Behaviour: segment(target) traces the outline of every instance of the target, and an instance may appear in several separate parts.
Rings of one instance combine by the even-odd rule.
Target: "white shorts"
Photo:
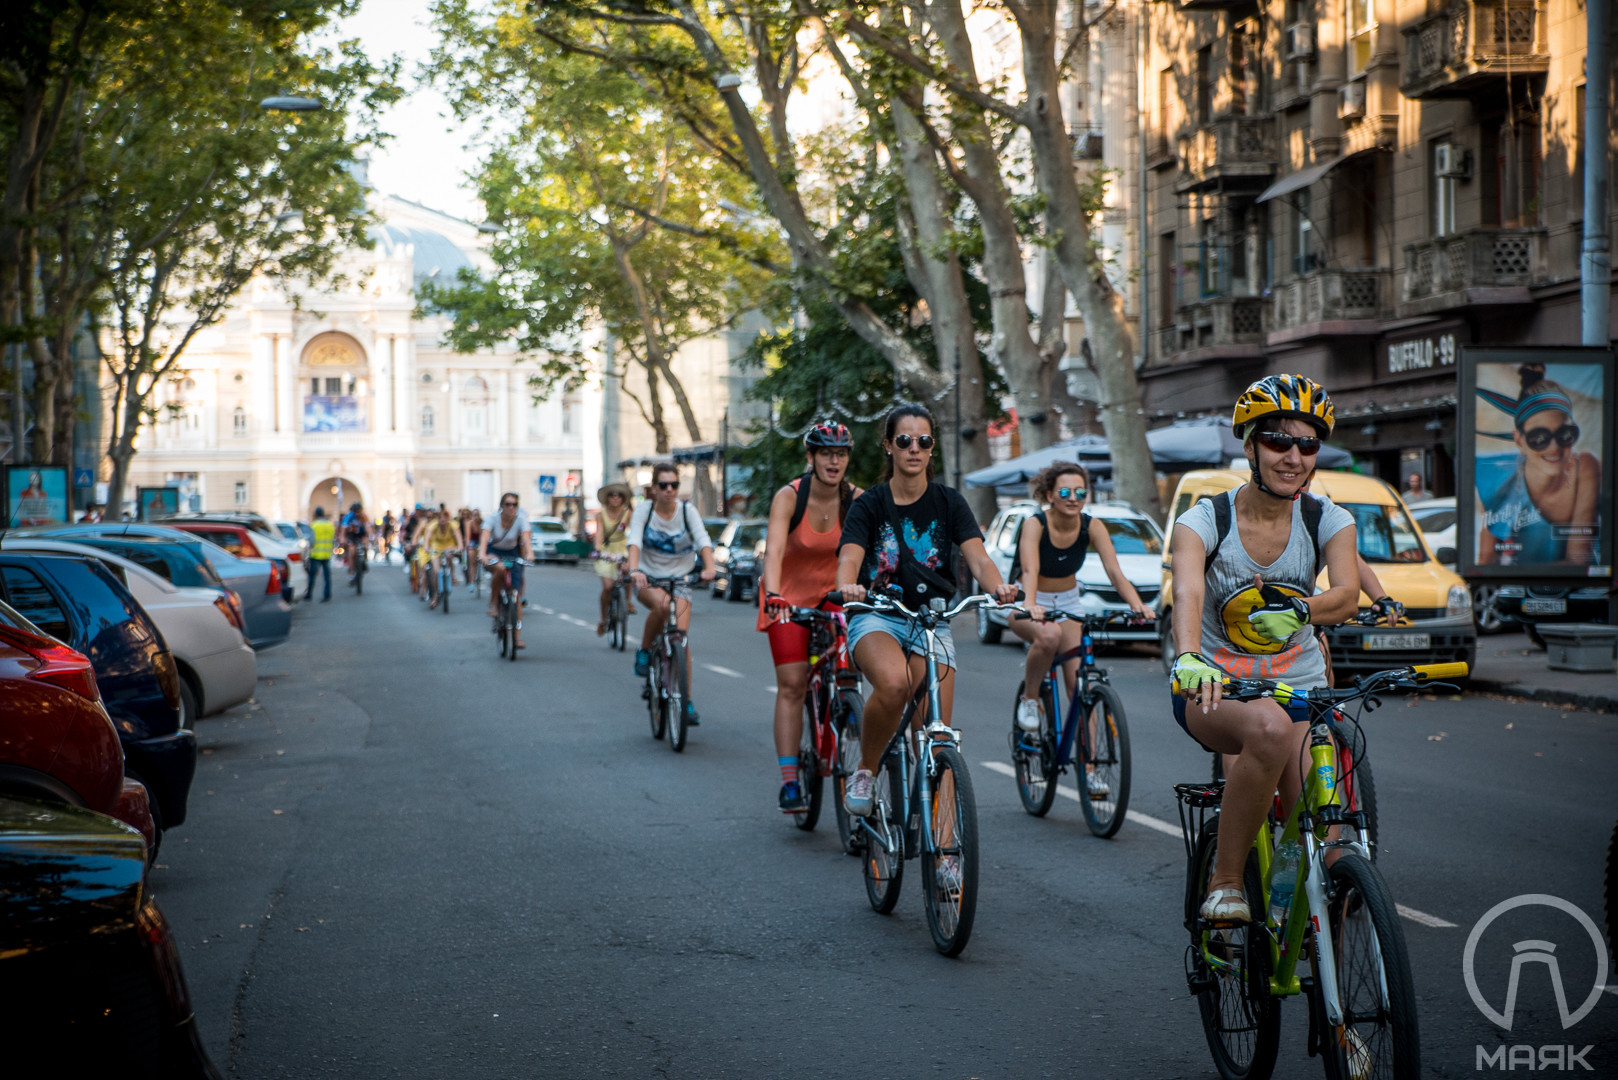
[[[1076,584],[1072,589],[1057,593],[1038,591],[1035,596],[1037,605],[1049,611],[1059,611],[1072,616],[1083,616],[1085,612],[1081,600],[1084,589]]]

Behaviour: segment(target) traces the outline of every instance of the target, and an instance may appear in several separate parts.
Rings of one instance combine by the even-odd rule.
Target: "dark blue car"
[[[155,824],[161,830],[183,823],[198,752],[194,732],[182,728],[178,668],[154,622],[122,584],[99,561],[71,556],[0,552],[0,597],[37,627],[90,658],[105,709],[113,721],[123,747],[126,773],[148,787]]]

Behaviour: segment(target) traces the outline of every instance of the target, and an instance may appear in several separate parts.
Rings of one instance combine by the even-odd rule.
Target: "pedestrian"
[[[331,581],[330,564],[335,536],[335,526],[326,516],[324,508],[317,506],[314,510],[314,519],[311,526],[313,537],[307,564],[308,582],[304,598],[306,602],[312,599],[317,573],[324,576],[324,592],[321,603],[331,601]]]
[[[1419,472],[1413,472],[1408,475],[1405,495],[1406,501],[1414,501],[1428,498],[1428,493],[1425,489],[1423,477]]]

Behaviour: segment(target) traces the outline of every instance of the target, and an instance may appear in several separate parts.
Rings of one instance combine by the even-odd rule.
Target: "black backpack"
[[[1221,546],[1233,525],[1232,495],[1228,492],[1216,495],[1202,496],[1198,501],[1211,501],[1215,520],[1216,540],[1206,553],[1205,575],[1212,567]],[[1311,581],[1319,577],[1321,555],[1318,534],[1323,512],[1321,500],[1311,494],[1303,494],[1300,509],[1303,522],[1315,553],[1315,571]]]
[[[788,534],[794,532],[805,517],[809,503],[811,482],[813,475],[812,471],[807,471],[788,485],[793,487],[795,495],[795,507],[789,523]],[[847,509],[839,499],[839,528],[843,523]]]

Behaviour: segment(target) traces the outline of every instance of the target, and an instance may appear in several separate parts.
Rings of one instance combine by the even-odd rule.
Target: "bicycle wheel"
[[[624,627],[621,622],[623,607],[623,600],[621,591],[615,587],[610,592],[608,612],[607,617],[610,647],[621,651],[623,647],[624,635]]]
[[[1197,913],[1212,875],[1217,852],[1219,818],[1215,814],[1202,832],[1189,869],[1186,894],[1186,924],[1193,929],[1188,971],[1206,1037],[1216,1068],[1223,1080],[1264,1080],[1272,1074],[1278,1051],[1280,1027],[1280,1001],[1268,993],[1272,967],[1268,934],[1250,926],[1215,929],[1203,927]],[[1263,897],[1255,853],[1249,853],[1243,879],[1244,892],[1254,912],[1262,911]]]
[[[931,842],[923,848],[922,869],[926,915],[936,949],[946,956],[958,956],[968,943],[973,925],[978,878],[977,820],[974,794],[964,760],[953,746],[934,748],[936,770],[932,795]],[[958,875],[948,870],[952,860]]]
[[[447,565],[441,569],[439,591],[442,612],[447,616],[449,612],[450,598],[453,589],[453,575]]]
[[[367,568],[364,552],[360,550],[355,557],[357,561],[355,583],[356,595],[363,595],[363,583]]]
[[[1343,778],[1343,794],[1341,800],[1346,809],[1365,813],[1366,823],[1365,838],[1368,842],[1372,861],[1376,861],[1378,856],[1378,826],[1375,783],[1369,760],[1364,754],[1365,738],[1359,729],[1348,724],[1334,723],[1333,727],[1339,743],[1339,768]]]
[[[517,632],[520,627],[520,603],[517,595],[514,591],[508,595],[504,602],[504,621],[509,630],[510,644],[508,659],[513,662],[516,660],[518,651],[517,638]]]
[[[1024,694],[1025,682],[1019,682],[1013,705],[1013,719],[1010,737],[1010,744],[1019,796],[1026,812],[1037,817],[1045,815],[1053,804],[1056,794],[1057,768],[1055,764],[1055,746],[1052,727],[1053,707],[1049,688],[1042,688],[1039,699],[1044,709],[1045,720],[1040,733],[1025,732],[1016,724],[1016,715]]]
[[[1111,687],[1103,683],[1092,684],[1093,698],[1085,713],[1088,727],[1076,733],[1075,777],[1085,819],[1093,834],[1104,839],[1114,836],[1125,819],[1130,790],[1131,768],[1128,730],[1121,699]]]
[[[1421,1074],[1416,1002],[1407,951],[1396,907],[1378,871],[1365,859],[1354,852],[1344,852],[1327,871],[1332,884],[1328,912],[1344,1026],[1328,1032],[1323,1049],[1328,1080],[1413,1080]]]
[[[881,838],[866,837],[863,861],[863,871],[868,900],[874,911],[885,915],[891,913],[897,902],[902,887],[904,863],[904,825],[899,804],[895,802],[890,777],[897,775],[897,758],[901,752],[895,744],[888,749],[874,782],[874,803],[872,820]]]
[[[806,700],[806,705],[800,742],[799,765],[799,782],[806,796],[808,808],[804,813],[793,815],[798,829],[811,832],[816,826],[821,812],[824,789],[823,768],[817,748],[818,723]]]
[[[847,781],[859,767],[860,753],[860,732],[863,713],[863,698],[853,689],[841,689],[834,702],[834,723],[837,728],[837,759],[833,767],[833,785],[834,807],[841,842],[846,853],[854,856],[864,849],[867,839],[845,808],[844,803]]]
[[[663,739],[666,729],[666,716],[662,691],[659,681],[660,669],[655,657],[643,682],[642,696],[647,702],[651,731],[653,739]]]
[[[683,640],[672,638],[668,643],[666,676],[668,691],[667,698],[667,736],[670,747],[676,753],[683,752],[686,745],[688,730],[685,721],[684,710],[689,698],[688,673],[686,663],[686,647]]]

